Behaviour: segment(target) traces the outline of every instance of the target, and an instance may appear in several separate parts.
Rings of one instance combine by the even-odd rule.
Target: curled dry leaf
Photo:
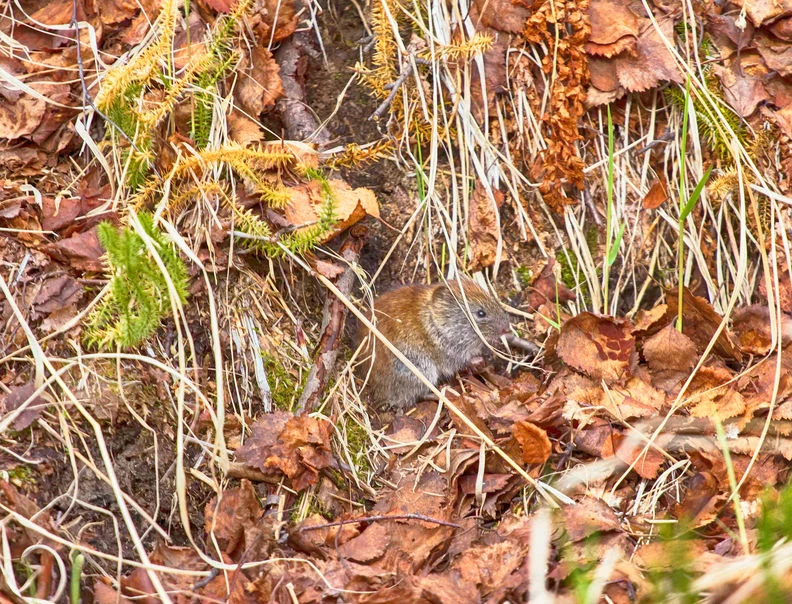
[[[635,343],[628,321],[584,312],[570,319],[562,326],[556,349],[559,358],[571,367],[597,380],[602,379],[608,384],[612,384],[627,377],[635,352]]]
[[[655,87],[666,81],[680,83],[684,80],[673,56],[666,46],[663,37],[672,44],[674,39],[673,26],[673,20],[669,18],[658,19],[658,25],[662,36],[648,18],[644,20],[641,32],[635,45],[635,54],[623,53],[613,59],[616,63],[616,67],[619,83],[629,92],[643,92]]]
[[[548,303],[552,305],[562,305],[571,300],[576,298],[575,293],[565,286],[560,278],[556,273],[561,271],[557,262],[551,258],[531,285],[525,303],[529,311],[536,311],[543,304]]]
[[[683,310],[682,323],[683,333],[694,341],[700,354],[708,346],[710,341],[714,336],[723,319],[705,298],[693,295],[687,287],[683,289]],[[715,353],[726,359],[732,359],[739,362],[742,356],[732,340],[728,330],[724,329],[720,334],[713,349]],[[671,321],[676,317],[678,305],[678,289],[670,290],[667,297],[668,309],[665,320]]]
[[[256,0],[246,20],[258,39],[270,44],[276,43],[292,35],[297,30],[298,18],[295,8],[295,2],[285,2],[281,0]]]
[[[584,497],[574,505],[564,506],[560,509],[564,519],[563,526],[572,542],[578,542],[596,533],[601,533],[613,531],[622,532],[621,525],[613,509],[600,499],[592,497]]]
[[[491,28],[503,32],[514,34],[521,33],[526,21],[531,14],[529,9],[510,0],[474,0],[474,4],[477,14],[476,26],[479,31],[481,26]]]
[[[695,343],[687,336],[676,329],[673,324],[670,324],[646,340],[643,345],[643,355],[651,371],[658,371],[671,369],[688,373],[695,365],[698,359]]]
[[[589,15],[591,26],[591,35],[586,45],[586,52],[592,55],[599,55],[609,58],[634,47],[639,33],[639,20],[629,7],[627,2],[615,0],[592,0],[589,5]]]
[[[369,189],[360,187],[353,189],[344,181],[337,179],[332,179],[327,181],[334,203],[334,217],[338,222],[332,230],[323,237],[322,242],[328,241],[367,216],[379,217],[379,206],[374,193]],[[284,212],[285,218],[293,225],[298,227],[298,231],[308,229],[318,221],[321,206],[326,202],[325,192],[320,182],[316,181],[312,181],[289,189],[290,201]]]
[[[520,445],[522,453],[522,462],[528,464],[542,464],[546,462],[552,451],[552,446],[546,432],[541,428],[527,421],[520,421],[515,423],[512,429],[512,433],[514,437]]]
[[[237,461],[266,473],[278,471],[289,477],[295,490],[301,490],[317,482],[319,470],[336,466],[330,445],[330,434],[332,427],[329,422],[306,416],[294,416],[289,413],[279,411],[261,416],[252,426],[252,435],[236,453]]]
[[[68,275],[61,274],[47,279],[41,286],[32,304],[34,319],[54,312],[67,306],[75,304],[83,294],[83,287],[74,279]]]
[[[738,115],[745,118],[753,114],[759,104],[770,98],[760,78],[754,73],[748,72],[741,63],[734,61],[728,66],[713,65],[713,70],[720,79],[725,99]]]
[[[280,69],[271,52],[265,47],[259,46],[252,50],[249,57],[245,57],[237,68],[238,82],[234,89],[234,96],[248,115],[255,117],[274,106],[276,100],[284,93],[279,73]]]
[[[664,203],[668,200],[668,189],[666,179],[662,174],[658,174],[658,177],[655,179],[643,200],[642,205],[644,209],[655,209]]]
[[[745,400],[741,393],[736,389],[736,384],[732,381],[734,376],[731,371],[723,367],[708,366],[700,368],[696,373],[689,388],[688,406],[693,417],[707,418],[717,417],[722,421],[742,414],[746,408]]]
[[[218,497],[214,497],[206,504],[205,513],[204,528],[206,535],[212,535],[223,552],[234,557],[233,552],[243,552],[249,544],[245,543],[245,530],[257,522],[263,513],[252,485],[248,480],[242,479],[239,487],[223,491],[218,502]]]
[[[763,355],[770,351],[773,339],[771,331],[771,319],[768,307],[761,305],[752,305],[735,310],[733,314],[732,327],[740,349],[748,354]],[[781,313],[781,317],[779,333],[784,347],[792,341],[792,319],[785,313]]]
[[[498,208],[503,204],[504,198],[503,194],[497,190],[493,190],[493,198],[489,195],[483,186],[477,183],[470,200],[470,207],[468,223],[468,237],[471,247],[471,271],[477,271],[490,266],[495,262],[500,234],[498,223]]]
[[[104,268],[104,264],[101,259],[105,252],[99,241],[95,227],[83,233],[78,233],[54,243],[44,245],[41,249],[47,254],[79,271],[90,272],[101,272]]]
[[[792,0],[735,0],[734,4],[744,9],[751,20],[754,26],[758,27],[767,22],[772,21],[781,16],[792,13]]]

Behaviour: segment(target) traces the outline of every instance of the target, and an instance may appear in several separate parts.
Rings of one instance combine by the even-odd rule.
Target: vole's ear
[[[458,285],[454,280],[447,283],[449,284],[439,283],[435,286],[431,296],[431,301],[432,305],[447,305],[455,302],[455,296],[451,290],[455,285],[458,289]]]

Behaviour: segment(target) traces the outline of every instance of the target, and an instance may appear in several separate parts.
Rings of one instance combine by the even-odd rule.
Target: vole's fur
[[[387,338],[435,385],[451,378],[478,358],[487,356],[490,345],[498,344],[501,336],[509,331],[509,318],[496,301],[470,279],[446,283],[401,286],[384,294],[374,301],[375,324],[378,330]],[[361,364],[360,375],[368,375],[366,394],[375,406],[390,406],[403,409],[426,397],[432,397],[429,389],[379,341],[362,326],[358,338],[370,336],[364,353],[372,358]],[[475,322],[480,335],[471,321]]]

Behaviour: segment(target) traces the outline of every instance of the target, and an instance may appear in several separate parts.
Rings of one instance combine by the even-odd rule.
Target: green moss
[[[367,472],[371,470],[369,459],[366,453],[369,445],[369,436],[367,430],[352,418],[347,417],[344,421],[343,426],[339,429],[346,434],[346,442],[350,459],[362,472]]]
[[[556,254],[556,259],[559,264],[561,269],[560,273],[562,283],[569,289],[575,292],[579,300],[582,300],[587,306],[590,305],[591,299],[589,288],[587,283],[580,270],[577,256],[570,250],[565,250],[561,249]],[[586,244],[588,249],[594,257],[598,246],[599,233],[596,226],[592,225],[586,230],[585,235]],[[601,267],[597,267],[597,275],[601,276]]]
[[[533,272],[528,267],[520,266],[515,269],[515,271],[518,279],[523,287],[529,287],[533,281]]]
[[[286,369],[282,363],[273,355],[263,352],[262,356],[271,392],[273,408],[284,411],[290,411],[294,408],[304,384],[298,382],[294,375]]]
[[[31,468],[28,466],[21,464],[8,471],[8,481],[14,485],[20,487],[26,484],[32,484],[35,482]]]

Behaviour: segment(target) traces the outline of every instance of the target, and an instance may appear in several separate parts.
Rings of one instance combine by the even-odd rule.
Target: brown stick
[[[280,69],[280,74],[284,95],[275,102],[284,124],[286,139],[313,142],[321,146],[327,144],[332,138],[327,129],[319,124],[314,113],[310,110],[306,101],[305,86],[305,74],[309,57],[318,54],[314,47],[313,30],[296,32],[282,43],[275,53],[275,57]]]
[[[310,413],[318,406],[320,397],[335,366],[340,338],[343,333],[347,311],[346,307],[336,296],[328,296],[325,302],[321,337],[317,346],[317,355],[294,413],[306,412]],[[357,261],[367,234],[365,227],[355,226],[350,231],[349,236],[342,246],[340,253],[348,264],[336,284],[341,293],[348,298],[356,276],[351,266]]]

